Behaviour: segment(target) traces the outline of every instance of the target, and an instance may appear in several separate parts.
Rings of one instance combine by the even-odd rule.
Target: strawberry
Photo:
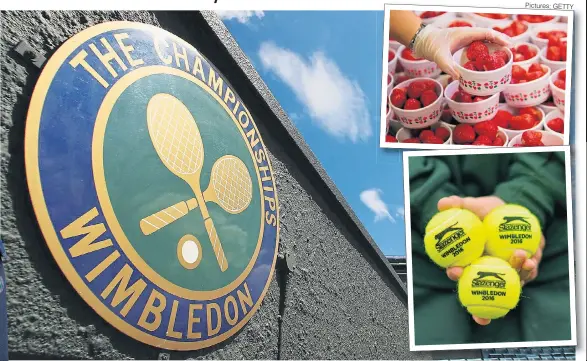
[[[426,79],[418,81],[423,84],[422,85],[424,90],[429,90],[436,91],[436,84],[433,80],[427,79]]]
[[[453,100],[460,103],[472,103],[473,101],[471,95],[463,91],[457,91],[453,96]]]
[[[483,55],[481,54],[489,55],[489,50],[486,44],[485,44],[481,41],[473,41],[466,50],[466,55],[468,60],[474,61],[476,60],[478,56]]]
[[[406,88],[395,88],[392,92],[390,99],[392,105],[398,108],[402,108],[404,105],[407,99],[407,93],[405,89]]]
[[[435,136],[434,132],[433,131],[429,129],[425,129],[420,132],[419,136],[418,136],[421,141],[425,141],[427,137]]]
[[[558,74],[557,77],[557,78],[561,80],[566,81],[566,69],[561,70]]]
[[[468,61],[462,66],[466,69],[473,71],[477,71],[477,69],[474,62],[472,61]]]
[[[526,81],[529,82],[539,79],[544,76],[544,73],[541,71],[531,71],[533,72],[528,72],[526,75]]]
[[[518,115],[522,115],[527,114],[531,115],[534,118],[535,122],[540,122],[542,119],[542,114],[538,108],[536,107],[525,107],[519,109]]]
[[[448,27],[450,28],[457,27],[471,27],[473,26],[469,23],[464,21],[456,20],[452,22],[451,22]]]
[[[480,102],[485,100],[489,98],[489,96],[477,96],[473,98],[473,102]]]
[[[522,114],[524,115],[513,116],[510,121],[509,123],[510,127],[510,129],[515,130],[522,130],[529,129],[535,126],[535,121],[534,117],[528,114]]]
[[[495,140],[494,140],[492,145],[495,146],[502,146],[506,143],[505,142],[502,138],[498,137],[496,137]]]
[[[432,90],[425,90],[422,94],[420,98],[423,106],[425,107],[432,104],[433,103],[438,99],[438,95]]]
[[[479,71],[483,71],[485,70],[484,67],[485,64],[491,61],[491,57],[490,55],[485,53],[480,53],[482,54],[477,55],[476,60],[475,58],[474,64],[478,72]]]
[[[559,47],[561,55],[561,61],[567,61],[567,43],[565,42],[561,42],[561,44]]]
[[[547,49],[546,53],[546,57],[548,60],[555,61],[562,61],[561,52],[560,48],[555,46],[549,46]]]
[[[557,88],[562,89],[564,90],[566,87],[566,82],[562,80],[558,79],[553,82],[553,83]]]
[[[416,138],[409,138],[403,141],[401,142],[404,143],[421,143],[420,139]]]
[[[527,60],[525,56],[524,55],[519,53],[515,53],[514,55],[513,62],[521,62]]]
[[[543,69],[541,65],[537,63],[532,63],[528,69],[528,72],[543,72]]]
[[[422,19],[426,19],[436,17],[446,13],[446,12],[429,11],[425,11],[421,13],[420,18]]]
[[[420,81],[414,81],[408,85],[407,92],[409,98],[418,99],[419,99],[422,94],[426,89],[426,84]]]
[[[407,110],[413,110],[420,109],[421,107],[421,102],[416,99],[410,98],[405,102],[404,109]]]
[[[526,75],[526,70],[522,67],[518,65],[513,65],[512,68],[512,79],[521,80],[521,79],[525,79]]]
[[[517,20],[514,20],[510,26],[510,28],[512,28],[514,32],[515,36],[517,36],[525,32],[528,28],[528,26],[522,22]]]
[[[525,131],[522,135],[522,145],[525,146],[537,146],[542,145],[541,138],[542,140],[542,133],[535,131]]]
[[[511,15],[505,14],[487,13],[474,13],[476,14],[480,16],[481,16],[493,19],[500,20],[508,18]]]
[[[518,15],[518,19],[530,23],[540,23],[549,21],[553,19],[554,18],[553,16],[543,15],[531,15],[521,14],[523,15]]]
[[[498,69],[506,65],[506,63],[501,56],[494,54],[493,54],[489,56],[489,60],[486,61],[483,65],[483,69],[486,71],[490,71]]]
[[[443,143],[448,140],[450,136],[450,131],[446,128],[441,126],[435,129],[435,136],[439,138],[443,141]]]
[[[454,128],[453,133],[453,141],[457,144],[463,144],[472,143],[475,139],[476,135],[474,130],[472,126],[468,124],[459,124]]]
[[[474,127],[475,132],[480,136],[484,136],[488,137],[491,141],[493,141],[497,135],[498,130],[497,126],[494,122],[487,120],[488,121],[483,121],[475,124]]]
[[[548,127],[554,131],[559,133],[564,134],[564,122],[562,118],[558,117],[550,120],[547,122]]]
[[[517,143],[519,144],[514,144],[513,147],[522,147],[522,144],[521,144]]]
[[[411,50],[406,48],[402,51],[401,56],[403,58],[410,61],[415,61],[422,60],[422,58],[418,58],[414,57],[412,52]]]
[[[475,139],[472,144],[474,145],[489,146],[493,145],[493,140],[489,138],[490,137],[483,135],[481,135]]]
[[[496,57],[501,57],[503,60],[504,64],[508,62],[509,58],[509,56],[507,52],[503,50],[496,50],[492,55]]]
[[[395,57],[395,52],[394,52],[390,50],[388,53],[388,62],[391,62]]]
[[[396,138],[392,135],[386,135],[385,140],[387,142],[398,142]]]
[[[435,135],[433,135],[423,140],[423,143],[430,144],[443,144],[444,142],[443,140]]]

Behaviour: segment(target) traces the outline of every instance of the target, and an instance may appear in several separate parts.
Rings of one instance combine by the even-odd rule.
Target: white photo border
[[[577,346],[577,320],[576,316],[575,269],[574,261],[575,257],[574,249],[573,218],[573,202],[571,175],[571,155],[569,146],[557,146],[553,147],[535,147],[495,149],[475,148],[457,152],[449,150],[421,151],[403,151],[404,196],[406,248],[408,299],[409,335],[410,351],[432,351],[463,350],[497,348],[511,348],[561,346]],[[413,297],[412,260],[411,233],[410,182],[409,177],[409,158],[416,157],[481,154],[520,153],[544,153],[547,152],[565,152],[565,172],[567,211],[567,221],[570,300],[571,328],[571,340],[514,342],[492,343],[451,344],[441,345],[415,345]]]
[[[452,144],[448,145],[430,144],[396,143],[385,142],[387,126],[387,122],[386,118],[387,114],[387,86],[389,42],[389,10],[408,10],[417,11],[421,10],[430,11],[446,11],[450,8],[450,12],[479,12],[509,14],[528,14],[563,16],[568,19],[567,28],[567,39],[570,39],[570,45],[567,51],[569,60],[567,64],[565,101],[564,120],[564,129],[565,129],[563,145],[570,145],[570,139],[571,111],[572,101],[571,96],[573,65],[574,31],[574,20],[573,11],[569,10],[541,10],[522,8],[475,7],[471,6],[427,5],[389,4],[385,4],[384,9],[384,22],[382,62],[381,91],[382,100],[380,114],[380,147],[391,149],[463,149],[470,148],[472,145],[460,145]],[[441,96],[444,97],[444,89]]]

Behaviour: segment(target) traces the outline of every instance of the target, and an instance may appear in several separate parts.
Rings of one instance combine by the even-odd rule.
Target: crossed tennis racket
[[[238,158],[232,155],[224,155],[215,162],[212,168],[210,182],[207,189],[202,192],[200,182],[200,177],[205,155],[202,139],[198,128],[193,116],[187,108],[181,101],[169,94],[160,93],[153,96],[150,100],[147,107],[147,116],[148,130],[155,150],[162,162],[172,173],[186,182],[191,188],[194,194],[193,198],[179,202],[142,219],[139,224],[140,228],[144,235],[149,235],[163,228],[181,218],[194,209],[199,208],[210,240],[220,268],[223,273],[229,266],[225,255],[213,221],[208,211],[206,202],[214,202],[227,212],[233,214],[241,213],[249,206],[252,198],[252,181],[245,164]]]

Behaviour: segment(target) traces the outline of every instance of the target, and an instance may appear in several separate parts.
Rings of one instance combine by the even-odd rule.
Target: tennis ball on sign
[[[495,208],[485,217],[483,223],[486,230],[487,243],[486,244],[486,254],[508,261],[516,249],[521,249],[526,251],[529,257],[533,256],[539,247],[541,236],[541,228],[538,219],[527,208],[513,204],[507,204]]]
[[[521,292],[521,286],[519,276],[515,269],[513,269],[509,263],[499,258],[489,256],[485,256],[476,260],[466,267],[458,282],[458,294],[459,300],[469,313],[476,316],[487,319],[494,319],[503,317],[518,304]]]
[[[485,243],[485,237],[483,224],[479,218],[472,212],[464,209],[457,208],[454,208],[436,213],[426,226],[424,240],[426,252],[432,261],[438,265],[445,268],[452,266],[465,266],[481,256],[483,252]]]

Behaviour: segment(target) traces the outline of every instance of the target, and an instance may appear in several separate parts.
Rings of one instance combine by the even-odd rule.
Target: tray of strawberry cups
[[[384,147],[437,148],[441,145],[511,147],[564,145],[565,128],[566,71],[568,26],[566,17],[543,15],[476,13],[455,13],[436,11],[417,12],[425,23],[442,28],[465,27],[486,27],[505,34],[511,38],[513,46],[509,48],[486,42],[476,41],[453,53],[453,59],[461,78],[455,81],[447,75],[433,62],[415,57],[410,50],[393,39],[389,39],[388,57],[387,98],[385,124]]]

